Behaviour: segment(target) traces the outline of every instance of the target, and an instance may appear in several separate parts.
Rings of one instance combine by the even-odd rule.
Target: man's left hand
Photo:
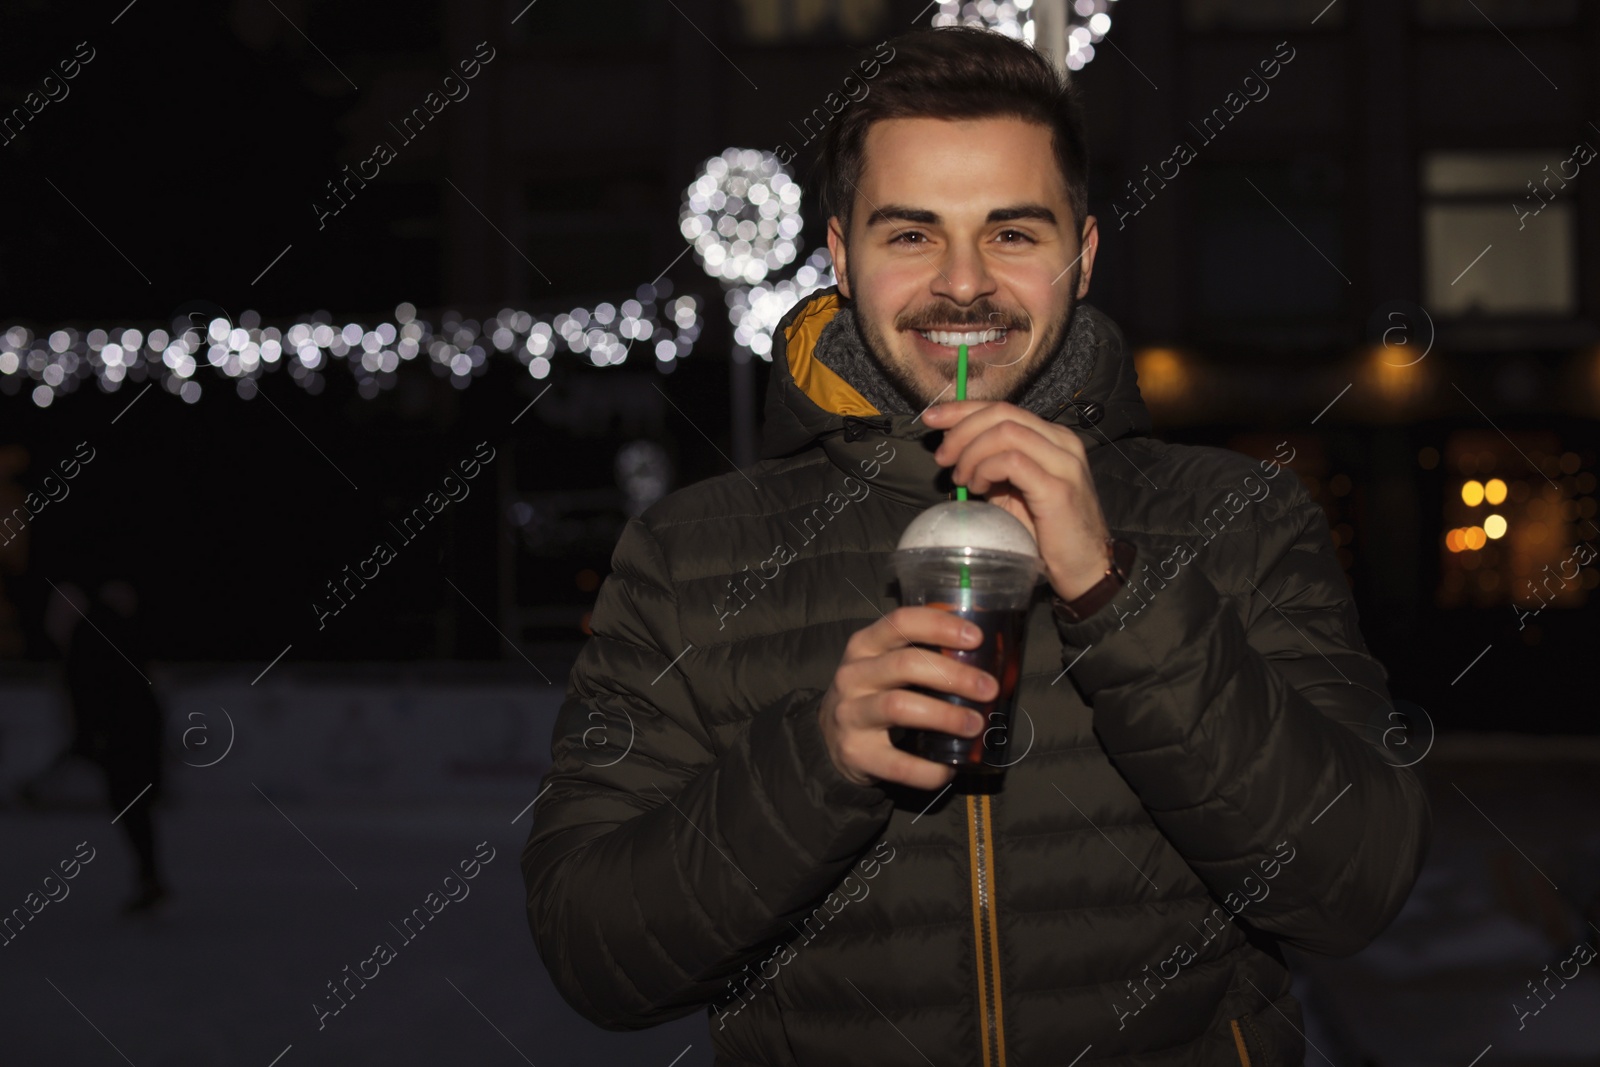
[[[1038,544],[1048,581],[1063,600],[1073,601],[1103,577],[1109,562],[1106,527],[1082,442],[1074,432],[1006,402],[969,400],[941,403],[927,410],[923,422],[946,433],[933,458],[942,466],[952,466],[952,480],[1018,518],[1029,530]]]

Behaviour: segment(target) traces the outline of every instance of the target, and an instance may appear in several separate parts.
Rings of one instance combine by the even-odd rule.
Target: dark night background
[[[711,1062],[701,1018],[632,1036],[597,1032],[555,997],[518,915],[520,810],[548,763],[550,717],[631,501],[617,456],[644,450],[677,488],[751,460],[770,364],[736,350],[722,288],[687,255],[677,220],[685,187],[727,146],[772,150],[879,41],[930,20],[937,6],[898,0],[673,0],[338,3],[309,0],[13,2],[0,11],[0,122],[87,40],[95,57],[0,150],[0,329],[25,328],[16,367],[0,374],[0,515],[88,441],[96,455],[0,558],[0,825],[26,863],[0,880],[7,909],[85,832],[132,872],[91,776],[67,774],[32,808],[10,798],[65,739],[60,654],[45,625],[53,585],[127,579],[139,592],[139,636],[166,709],[163,849],[183,912],[138,928],[113,918],[128,875],[101,869],[81,900],[48,909],[0,964],[0,991],[31,1020],[20,1061],[114,1062],[81,1013],[139,1063],[201,1064],[357,1054],[306,1028],[304,1000],[347,959],[282,946],[329,938],[373,914],[308,896],[346,892],[279,814],[408,906],[446,865],[492,837],[500,903],[469,909],[407,981],[338,1038],[449,1062],[591,1062]],[[1600,897],[1600,839],[1594,836],[1596,565],[1534,618],[1526,586],[1595,535],[1600,401],[1600,189],[1590,172],[1529,192],[1582,142],[1600,149],[1600,9],[1564,0],[1116,0],[1111,34],[1080,73],[1091,130],[1090,202],[1103,236],[1090,296],[1124,328],[1160,436],[1265,455],[1291,441],[1295,470],[1326,508],[1371,646],[1409,707],[1435,800],[1436,860],[1393,938],[1351,961],[1304,963],[1314,1063],[1466,1063],[1489,1041],[1515,1063],[1593,1063],[1594,1029],[1563,1032],[1556,1011],[1600,1012],[1600,986],[1578,984],[1532,1037],[1512,1035],[1505,1006],[1555,947],[1578,940]],[[456,380],[424,351],[363,396],[347,359],[325,357],[310,390],[286,372],[292,353],[245,388],[200,357],[194,403],[134,372],[110,393],[92,372],[41,401],[25,360],[55,331],[150,331],[221,316],[240,328],[393,323],[403,301],[438,334],[522,312],[537,319],[635,297],[653,283],[660,301],[695,298],[693,350],[665,364],[643,343],[612,367],[561,349],[542,378],[480,336],[481,365]],[[311,603],[483,441],[497,457],[351,604],[320,629]],[[1295,59],[1136,215],[1129,183],[1141,179],[1284,40]],[[486,40],[495,56],[413,143],[401,145],[391,128]],[[232,762],[201,770],[187,727],[227,703],[242,746]],[[313,205],[383,138],[398,156],[321,227]],[[1461,495],[1494,478],[1505,484],[1506,537],[1458,551],[1494,508]],[[214,921],[255,937],[232,961],[211,956],[186,930]],[[806,184],[800,263],[824,242],[805,150],[790,172]],[[184,996],[210,1005],[206,1027],[155,1025]],[[107,971],[182,973],[128,1000]],[[281,931],[249,909],[280,891],[293,900]],[[429,967],[451,979],[506,1040],[460,1003]]]

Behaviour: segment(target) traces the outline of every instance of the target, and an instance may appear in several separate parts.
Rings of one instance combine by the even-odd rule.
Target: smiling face
[[[968,343],[968,399],[1016,401],[1042,370],[1062,339],[1074,303],[1087,293],[1098,238],[1093,216],[1076,232],[1066,184],[1053,152],[1050,128],[1017,118],[996,116],[975,119],[897,118],[874,122],[866,135],[847,242],[839,217],[830,218],[828,239],[842,295],[853,302],[858,328],[876,360],[902,393],[924,405],[955,398],[958,343]]]

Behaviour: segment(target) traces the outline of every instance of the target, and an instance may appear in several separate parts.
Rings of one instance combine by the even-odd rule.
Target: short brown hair
[[[1050,128],[1057,163],[1064,177],[1076,227],[1080,228],[1087,216],[1088,145],[1081,103],[1073,82],[1032,47],[997,32],[965,26],[922,28],[891,39],[892,55],[864,98],[851,102],[825,132],[812,172],[820,175],[819,196],[823,217],[839,216],[848,236],[856,188],[860,180],[867,131],[875,121],[904,117],[971,118],[1012,116]]]

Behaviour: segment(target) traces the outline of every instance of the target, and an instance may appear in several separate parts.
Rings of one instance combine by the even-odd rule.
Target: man
[[[1118,327],[1085,303],[1099,235],[1086,209],[1084,135],[1075,99],[1040,55],[997,34],[950,28],[905,35],[869,94],[830,126],[819,163],[838,285],[801,301],[777,331],[761,463],[678,491],[627,524],[554,733],[554,761],[523,858],[530,929],[559,990],[576,1010],[607,1029],[633,1029],[708,1010],[719,1065],[1301,1064],[1303,1027],[1280,946],[1338,955],[1359,950],[1397,914],[1423,861],[1430,821],[1420,784],[1380,747],[1389,709],[1383,668],[1367,653],[1322,513],[1283,462],[1154,440]],[[992,699],[994,679],[916,646],[972,647],[959,619],[932,608],[898,608],[886,557],[916,513],[951,496],[955,484],[1008,510],[1035,534],[1047,572],[1028,624],[1012,758],[1001,775],[957,774],[895,746],[891,727],[976,735],[978,716],[909,687]],[[971,343],[970,400],[952,403],[956,343]]]

